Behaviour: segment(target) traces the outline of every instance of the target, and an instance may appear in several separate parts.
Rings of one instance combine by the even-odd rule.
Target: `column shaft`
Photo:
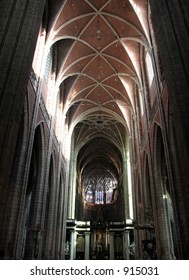
[[[89,260],[90,258],[90,232],[85,232],[85,260]]]

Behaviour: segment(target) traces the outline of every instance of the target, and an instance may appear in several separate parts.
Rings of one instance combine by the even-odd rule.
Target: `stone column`
[[[169,0],[165,1],[161,0],[150,0],[151,16],[154,33],[158,49],[158,53],[161,62],[162,76],[166,83],[164,85],[167,89],[169,97],[169,128],[172,122],[174,134],[170,135],[166,125],[165,114],[164,108],[162,102],[162,89],[157,87],[159,93],[157,97],[162,125],[162,134],[166,160],[170,188],[173,192],[173,197],[176,197],[177,205],[182,205],[180,210],[175,206],[176,211],[187,214],[185,215],[180,215],[177,231],[179,235],[176,239],[181,241],[179,245],[183,247],[180,249],[181,259],[189,259],[189,251],[186,245],[188,242],[188,228],[187,221],[189,218],[189,203],[182,204],[184,197],[188,197],[188,179],[189,157],[189,140],[188,142],[189,128],[188,123],[189,117],[189,113],[187,104],[189,103],[189,70],[189,57],[188,53],[189,47],[188,24],[189,20],[187,14],[189,7],[189,1],[176,0],[174,1]],[[161,233],[161,229],[165,229],[163,225],[158,225],[159,231],[162,237],[157,235],[157,231],[156,220],[159,221],[160,215],[154,211],[155,222],[157,243],[157,249],[158,259],[169,259],[169,234]],[[179,171],[182,175],[180,176],[177,172],[179,165]],[[182,158],[181,162],[178,158]],[[158,183],[156,188],[159,188]],[[164,222],[163,217],[161,222]],[[171,145],[170,138],[172,142]]]
[[[114,232],[110,232],[109,235],[110,249],[109,256],[110,254],[110,260],[114,260],[115,259],[114,244]]]
[[[76,233],[73,229],[73,231],[71,231],[70,246],[70,260],[72,260],[76,259]]]
[[[13,169],[13,163],[21,120],[28,81],[39,30],[42,19],[45,2],[45,0],[30,0],[26,1],[20,0],[9,0],[0,2],[0,60],[1,69],[0,82],[0,129],[1,133],[0,142],[0,191],[1,195],[0,202],[0,219],[1,229],[0,252],[1,258],[11,258],[13,253],[14,241],[16,234],[16,229],[18,224],[18,220],[12,221],[12,228],[8,230],[9,219],[11,219],[11,207],[14,207],[14,213],[18,213],[20,205],[18,201],[17,205],[12,205],[12,198],[11,196],[15,190],[15,184],[12,182],[14,189],[10,190],[10,178],[12,178],[11,173]],[[6,212],[6,219],[4,218]]]
[[[85,232],[85,260],[89,260],[90,258],[90,232]]]
[[[123,259],[129,260],[130,258],[130,249],[129,251],[130,240],[129,231],[125,231],[123,234]]]

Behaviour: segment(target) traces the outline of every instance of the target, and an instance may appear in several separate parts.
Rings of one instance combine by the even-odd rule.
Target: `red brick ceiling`
[[[64,110],[70,126],[73,130],[76,147],[81,148],[85,145],[88,151],[98,144],[97,138],[104,142],[104,146],[108,148],[101,151],[103,159],[106,151],[107,162],[110,161],[115,166],[120,166],[117,162],[117,147],[122,154],[126,139],[129,133],[131,116],[134,112],[134,92],[136,88],[141,88],[141,69],[140,54],[142,49],[149,47],[149,40],[147,18],[148,20],[148,11],[147,0],[66,0],[64,1],[56,0],[51,2],[55,6],[51,13],[49,37],[57,47],[58,51],[58,73],[57,84],[64,83],[66,90],[64,104]],[[107,155],[107,149],[109,150],[110,159]],[[112,155],[112,149],[115,153],[115,156]],[[119,167],[116,171],[120,172]]]

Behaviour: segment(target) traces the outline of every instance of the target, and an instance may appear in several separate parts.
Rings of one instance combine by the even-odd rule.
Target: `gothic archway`
[[[38,258],[38,253],[37,230],[37,224],[39,227],[41,215],[40,210],[41,201],[42,197],[39,197],[40,192],[43,178],[42,179],[43,154],[42,125],[38,125],[35,131],[35,133],[29,170],[28,181],[26,191],[25,203],[24,212],[24,225],[23,248],[23,255],[24,259],[34,259]]]
[[[42,259],[53,259],[54,252],[53,243],[53,237],[55,218],[55,209],[54,211],[55,203],[55,192],[56,194],[55,185],[55,165],[54,154],[51,154],[49,170],[47,184],[46,202],[44,203],[46,204],[45,209],[44,230],[43,238]]]

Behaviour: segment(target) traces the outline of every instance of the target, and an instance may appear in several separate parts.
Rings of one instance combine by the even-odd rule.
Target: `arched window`
[[[142,91],[139,91],[139,99],[140,111],[142,117],[144,113],[144,106],[143,102]]]
[[[100,183],[98,183],[96,187],[95,194],[95,204],[103,204],[104,202],[104,192],[103,185]]]
[[[53,59],[52,53],[52,49],[51,47],[47,56],[45,68],[44,75],[45,80],[47,85],[48,85],[49,77],[52,65],[52,57]]]
[[[154,73],[152,61],[151,56],[149,53],[150,52],[146,52],[145,62],[146,62],[147,75],[149,88],[151,87],[153,79],[154,79]]]
[[[89,203],[93,203],[94,199],[92,190],[89,189],[86,193],[86,202]]]
[[[109,204],[113,202],[114,201],[114,197],[115,191],[117,188],[117,183],[118,183],[116,179],[108,174],[103,173],[103,175],[99,173],[94,175],[89,178],[86,178],[83,182],[83,194],[84,200],[86,203],[93,204]]]
[[[113,187],[112,189],[111,187],[107,189],[106,192],[106,202],[107,204],[112,202],[113,192]]]

